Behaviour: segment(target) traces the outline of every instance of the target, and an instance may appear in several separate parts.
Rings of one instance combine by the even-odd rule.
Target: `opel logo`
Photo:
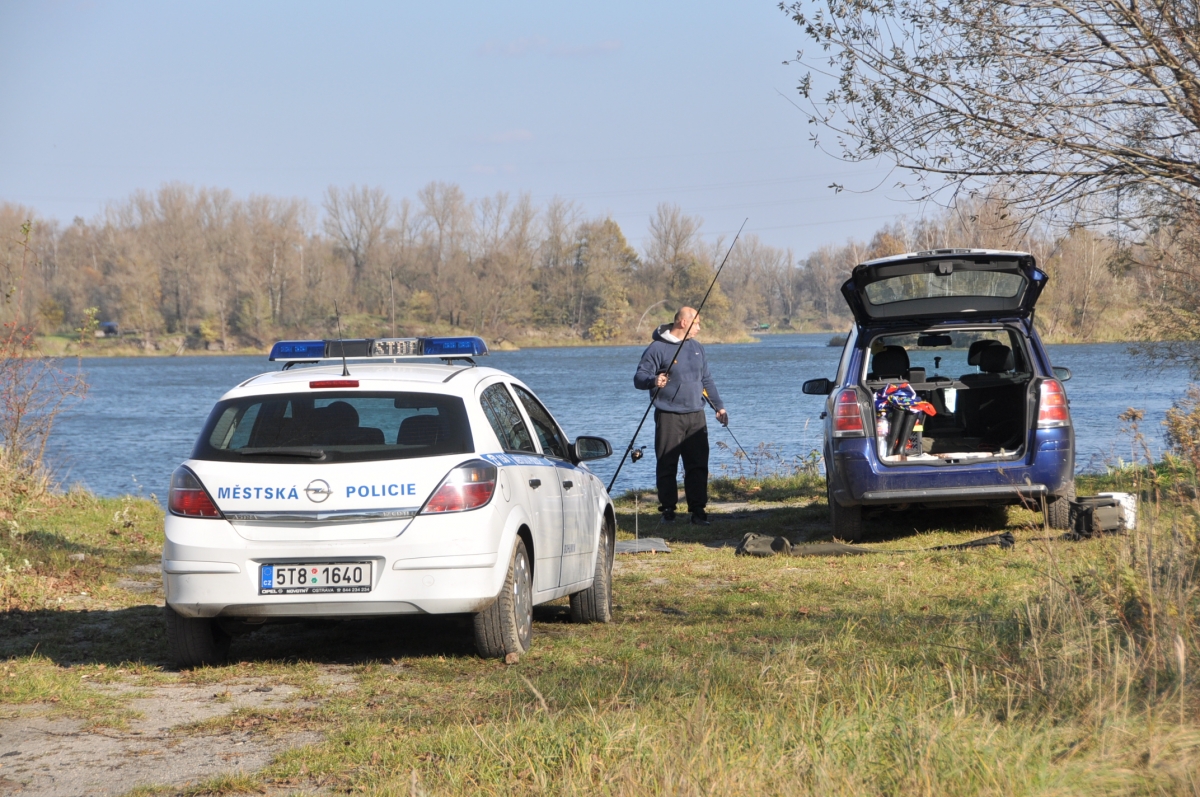
[[[305,489],[305,493],[309,500],[316,503],[324,502],[331,494],[331,490],[327,482],[321,479],[311,481]]]

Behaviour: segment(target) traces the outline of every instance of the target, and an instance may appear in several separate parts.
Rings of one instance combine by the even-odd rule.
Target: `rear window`
[[[327,392],[245,397],[219,402],[212,412],[191,456],[196,459],[235,461],[294,462],[316,462],[388,460],[470,453],[475,450],[463,401],[459,397],[427,393]]]
[[[950,274],[924,273],[906,274],[873,282],[865,286],[865,293],[869,302],[876,306],[920,299],[955,297],[1015,298],[1021,293],[1027,281],[1021,274],[990,271],[957,270]]]

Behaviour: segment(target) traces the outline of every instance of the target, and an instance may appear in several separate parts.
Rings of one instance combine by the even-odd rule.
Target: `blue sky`
[[[830,182],[861,190],[893,183],[884,164],[848,165],[813,148],[805,115],[791,104],[802,69],[782,64],[804,45],[800,31],[770,0],[729,2],[479,3],[132,2],[0,0],[0,201],[20,202],[61,221],[94,217],[107,202],[172,181],[230,189],[235,193],[305,197],[318,206],[327,185],[378,185],[400,200],[433,180],[458,183],[470,197],[528,191],[539,204],[556,195],[576,201],[588,216],[612,215],[639,247],[650,215],[659,202],[671,202],[704,219],[707,238],[734,232],[744,217],[765,242],[804,254],[822,244],[865,237],[897,215],[919,216],[920,208],[885,190],[833,193]]]

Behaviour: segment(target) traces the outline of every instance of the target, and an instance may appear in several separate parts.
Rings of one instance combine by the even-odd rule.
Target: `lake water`
[[[249,357],[188,357],[88,359],[82,365],[91,388],[87,399],[61,415],[48,448],[48,459],[63,486],[78,483],[105,497],[130,494],[163,498],[171,471],[187,457],[211,406],[229,388],[257,373],[278,368],[263,356]],[[710,367],[730,414],[732,432],[752,452],[764,441],[787,461],[821,447],[820,414],[825,398],[800,393],[803,380],[834,375],[841,347],[828,347],[829,334],[765,336],[760,343],[707,346]],[[570,435],[593,434],[609,438],[618,455],[592,465],[607,484],[647,405],[647,394],[632,388],[632,376],[643,346],[538,349],[494,353],[480,362],[508,371],[532,387]],[[1130,436],[1121,434],[1118,415],[1130,406],[1147,411],[1142,428],[1156,457],[1163,449],[1161,422],[1172,402],[1184,393],[1189,380],[1184,370],[1152,374],[1136,371],[1124,344],[1050,345],[1052,363],[1072,369],[1073,377],[1066,385],[1077,435],[1077,464],[1080,471],[1103,470],[1106,464],[1131,457]],[[648,457],[623,467],[615,491],[654,486],[653,422],[650,418],[637,441],[647,447]],[[738,462],[718,442],[734,447],[732,436],[711,419],[712,473],[737,472]]]

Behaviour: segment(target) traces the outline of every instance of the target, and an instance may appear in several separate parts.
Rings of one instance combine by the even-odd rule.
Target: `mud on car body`
[[[581,436],[572,443],[529,387],[503,371],[475,366],[472,358],[488,352],[479,338],[356,340],[276,343],[270,359],[284,362],[284,369],[250,378],[224,395],[213,408],[190,457],[172,474],[162,560],[167,626],[172,655],[181,667],[225,661],[231,636],[264,623],[307,618],[347,618],[416,613],[473,615],[476,646],[483,657],[525,652],[531,643],[533,605],[569,595],[573,620],[606,623],[611,617],[611,570],[616,521],[609,495],[585,462],[612,454],[604,439]]]
[[[828,396],[824,414],[824,448],[831,522],[835,537],[858,540],[864,531],[863,510],[868,507],[936,507],[1023,503],[1044,511],[1050,526],[1065,529],[1074,492],[1074,432],[1063,382],[1070,378],[1069,369],[1053,367],[1033,324],[1034,306],[1048,278],[1028,253],[989,250],[945,249],[888,257],[858,265],[841,290],[855,317],[834,378],[806,381],[804,393]]]

